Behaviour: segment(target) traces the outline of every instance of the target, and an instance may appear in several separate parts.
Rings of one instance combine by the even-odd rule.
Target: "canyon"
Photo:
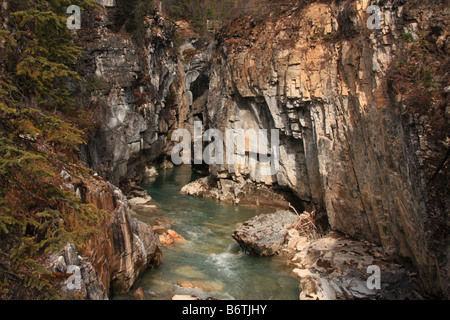
[[[185,23],[174,24],[158,13],[148,19],[145,46],[140,48],[128,37],[113,32],[108,28],[110,8],[105,8],[86,36],[81,35],[85,49],[80,69],[84,77],[94,77],[103,84],[88,100],[98,111],[98,130],[82,152],[82,157],[100,175],[119,186],[130,181],[139,184],[143,179],[146,166],[170,167],[171,135],[175,129],[186,129],[192,133],[194,121],[202,121],[206,129],[278,129],[280,133],[280,171],[273,175],[262,175],[259,167],[252,170],[234,165],[214,164],[207,168],[209,178],[203,178],[202,196],[243,204],[269,202],[263,190],[272,190],[271,199],[277,199],[277,190],[297,200],[297,209],[321,212],[326,216],[330,229],[355,239],[375,243],[391,258],[411,262],[417,269],[424,291],[437,296],[448,295],[447,222],[448,195],[439,200],[437,189],[448,188],[448,163],[444,162],[444,169],[435,171],[447,152],[442,141],[433,138],[433,124],[430,117],[407,109],[398,94],[394,93],[388,80],[391,64],[402,46],[402,35],[411,34],[417,38],[420,30],[430,31],[438,49],[449,53],[448,23],[449,12],[444,3],[404,4],[398,1],[379,2],[382,9],[381,31],[366,28],[368,1],[314,2],[262,17],[242,16],[224,26],[211,41],[200,40]],[[171,39],[177,27],[178,33],[186,37],[176,49]],[[287,209],[290,201],[282,201],[278,207]],[[439,111],[448,126],[446,109]],[[200,194],[195,186],[190,194]]]
[[[81,29],[73,30],[76,45],[83,49],[74,66],[82,81],[69,87],[76,103],[89,110],[89,133],[76,156],[92,171],[79,179],[67,168],[55,176],[60,188],[74,193],[83,203],[94,205],[104,214],[96,227],[100,233],[88,238],[81,249],[70,242],[47,258],[46,267],[53,272],[67,277],[71,266],[79,267],[82,282],[76,291],[68,290],[63,278],[58,284],[59,290],[73,299],[107,299],[128,294],[143,275],[154,271],[164,260],[161,247],[186,240],[162,221],[142,222],[138,217],[147,217],[161,209],[143,187],[148,180],[173,168],[174,149],[178,154],[179,133],[184,130],[184,143],[200,150],[208,143],[196,144],[196,124],[201,123],[203,130],[215,130],[220,133],[243,131],[268,133],[266,141],[260,148],[271,153],[274,137],[279,138],[277,169],[268,174],[265,164],[251,161],[259,149],[250,137],[241,138],[243,163],[196,161],[195,152],[185,152],[179,159],[192,164],[192,176],[203,175],[179,189],[180,197],[212,199],[234,206],[269,210],[237,225],[232,236],[248,254],[287,257],[291,268],[299,280],[299,299],[398,299],[449,298],[448,219],[449,196],[450,114],[450,10],[447,1],[356,0],[294,1],[273,10],[256,9],[240,11],[213,32],[200,35],[188,21],[172,19],[161,5],[144,16],[142,26],[131,33],[124,25],[117,27],[117,15],[125,0],[98,0],[96,9],[81,12]],[[366,287],[367,272],[374,266],[381,268],[384,292],[380,293]],[[368,28],[369,5],[379,6],[380,28]],[[231,149],[227,145],[218,155],[227,160]],[[136,296],[145,296],[141,287]],[[8,0],[0,3],[6,9]],[[230,144],[234,155],[234,139]]]

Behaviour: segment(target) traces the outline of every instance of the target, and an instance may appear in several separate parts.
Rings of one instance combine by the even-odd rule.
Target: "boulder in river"
[[[185,241],[184,237],[183,237],[175,231],[171,229],[165,230],[160,228],[162,227],[159,226],[154,226],[153,229],[155,232],[159,234],[160,243],[163,245],[169,245],[175,243],[181,243],[185,242]]]
[[[170,229],[168,230],[167,231],[168,235],[170,235],[175,243],[181,243],[185,242],[185,239],[179,234],[175,231],[171,229]]]
[[[149,213],[153,212],[157,210],[157,206],[153,203],[152,198],[148,195],[147,195],[143,197],[135,197],[128,200],[129,205],[132,210],[141,213]]]
[[[234,232],[232,236],[240,245],[243,249],[249,253],[258,255],[267,256],[278,254],[287,244],[288,228],[298,222],[300,216],[288,211],[278,211],[271,214],[265,214],[259,215],[247,221],[238,227]]]
[[[133,298],[134,297],[138,300],[144,300],[145,298],[145,291],[141,288],[143,287],[139,287],[133,294]]]

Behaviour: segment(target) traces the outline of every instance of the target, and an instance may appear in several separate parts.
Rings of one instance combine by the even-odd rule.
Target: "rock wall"
[[[440,39],[444,49],[448,40],[448,25],[443,24],[449,12],[444,3],[429,3],[413,12],[413,4],[404,6],[387,1],[380,2],[382,30],[370,30],[365,23],[371,14],[365,13],[370,1],[319,2],[263,17],[243,17],[226,26],[218,37],[217,50],[212,60],[207,107],[204,113],[204,121],[209,128],[280,129],[280,170],[276,175],[268,177],[234,166],[212,166],[210,172],[215,176],[227,176],[234,179],[241,176],[263,184],[274,184],[291,189],[301,200],[313,202],[318,208],[326,210],[331,227],[355,239],[363,239],[382,245],[385,251],[393,256],[411,259],[418,268],[423,285],[429,292],[439,295],[447,289],[448,280],[446,251],[447,235],[440,230],[439,223],[446,223],[446,212],[442,208],[432,213],[426,198],[429,188],[424,177],[424,163],[428,159],[417,154],[443,159],[442,150],[431,153],[424,126],[427,120],[406,116],[398,97],[393,95],[385,78],[391,61],[399,47],[401,34],[410,33],[416,36],[419,30],[429,30],[434,25],[442,25],[445,31]]]
[[[448,295],[448,245],[447,198],[441,190],[448,189],[448,165],[445,161],[445,144],[430,140],[433,128],[428,118],[419,116],[403,107],[401,97],[394,95],[387,79],[387,73],[392,59],[398,51],[404,34],[412,34],[417,39],[420,29],[434,34],[439,49],[448,54],[449,42],[448,18],[449,12],[444,1],[348,1],[314,2],[258,15],[246,14],[224,27],[214,43],[206,44],[193,38],[181,45],[178,58],[172,44],[173,25],[157,14],[149,18],[145,46],[138,45],[130,39],[130,35],[111,31],[110,9],[91,14],[89,34],[83,37],[85,52],[80,68],[83,77],[92,84],[89,101],[96,112],[97,130],[82,153],[84,160],[103,176],[116,185],[125,180],[139,178],[146,164],[170,153],[170,133],[177,128],[190,128],[194,120],[201,120],[206,128],[276,129],[280,130],[280,170],[274,176],[263,176],[258,168],[250,171],[242,167],[213,165],[209,169],[212,178],[238,181],[245,180],[252,183],[290,190],[299,199],[326,213],[331,228],[359,240],[366,240],[381,245],[388,254],[410,260],[417,266],[422,284],[430,294]],[[369,4],[379,4],[382,30],[371,30],[367,26]],[[430,172],[437,172],[440,183],[430,182]]]
[[[66,279],[60,284],[61,291],[73,297],[96,300],[101,299],[107,299],[112,294],[126,294],[134,283],[144,271],[151,266],[159,265],[161,261],[161,255],[159,238],[151,226],[137,220],[131,216],[126,198],[118,188],[96,175],[89,179],[72,181],[70,175],[65,174],[65,188],[74,189],[83,202],[94,204],[102,211],[104,215],[97,228],[100,233],[95,235],[86,242],[85,246],[77,251],[73,244],[68,244],[61,251],[51,256],[48,265],[53,272],[69,273],[68,266],[78,266],[80,270],[80,288],[68,288]]]
[[[158,12],[147,17],[145,23],[145,37],[138,42],[133,39],[133,35],[122,30],[116,30],[114,23],[115,7],[107,7],[87,13],[83,17],[84,26],[80,31],[80,44],[84,49],[78,68],[80,74],[86,83],[78,94],[82,104],[90,106],[95,127],[86,147],[82,151],[82,159],[93,169],[113,184],[118,185],[125,180],[139,178],[146,165],[167,152],[167,136],[171,128],[177,121],[177,111],[183,94],[178,75],[181,69],[172,41],[175,32],[174,25],[162,17]]]
[[[159,248],[159,237],[150,226],[132,217],[128,206],[127,199],[120,190],[108,183],[100,188],[87,187],[82,196],[87,203],[95,203],[99,209],[108,211],[112,214],[107,220],[103,222],[100,230],[105,235],[94,237],[88,242],[84,253],[91,261],[105,287],[107,293],[124,294],[128,292],[131,287],[145,269],[152,265],[159,265],[161,261],[161,252]]]

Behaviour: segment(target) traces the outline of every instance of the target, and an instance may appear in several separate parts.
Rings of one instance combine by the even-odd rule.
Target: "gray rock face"
[[[174,26],[157,13],[148,19],[145,45],[138,45],[129,37],[112,32],[108,25],[112,19],[112,9],[105,8],[100,15],[103,19],[91,23],[90,33],[81,38],[84,49],[78,73],[86,80],[88,92],[82,92],[80,96],[81,102],[92,106],[97,130],[82,151],[82,158],[90,167],[116,185],[127,179],[139,178],[145,169],[145,165],[167,152],[167,136],[170,129],[176,122],[176,107],[179,103],[182,87],[176,82],[180,67],[171,40],[174,33]],[[86,102],[85,96],[90,96]]]
[[[211,65],[209,94],[204,119],[210,128],[229,129],[280,129],[280,171],[272,176],[262,176],[259,172],[232,165],[213,165],[209,170],[214,177],[232,176],[234,181],[241,176],[254,182],[287,187],[302,200],[309,201],[327,212],[329,222],[332,228],[356,239],[364,239],[381,245],[385,251],[397,256],[410,258],[419,269],[422,283],[428,291],[440,295],[447,290],[448,276],[447,240],[439,226],[446,222],[445,203],[436,207],[425,198],[432,186],[424,178],[424,163],[440,162],[445,156],[439,147],[428,140],[426,119],[404,114],[398,98],[389,93],[386,75],[392,58],[399,47],[401,35],[407,32],[414,34],[421,28],[428,29],[434,18],[440,15],[448,16],[448,11],[430,7],[426,18],[405,21],[404,16],[416,16],[417,11],[406,14],[404,10],[415,10],[413,6],[406,7],[385,3],[383,7],[382,29],[376,32],[367,29],[364,11],[368,5],[367,1],[345,1],[331,4],[315,2],[294,13],[258,25],[250,18],[237,21],[224,29],[218,39],[219,43],[216,56]],[[337,40],[329,41],[332,35],[341,35]]]
[[[172,147],[171,134],[176,128],[185,128],[190,130],[195,120],[200,120],[205,109],[209,85],[209,66],[215,45],[214,41],[208,43],[195,36],[186,39],[179,48],[175,48],[172,42],[176,27],[158,13],[147,19],[145,45],[138,45],[131,39],[131,35],[116,34],[108,27],[112,20],[113,9],[106,8],[101,14],[101,21],[91,22],[91,33],[82,38],[84,50],[78,72],[87,82],[89,92],[81,92],[80,99],[87,95],[90,101],[80,101],[93,107],[97,130],[82,150],[82,159],[94,170],[115,185],[119,185],[126,180],[143,180],[146,165],[169,155]],[[195,52],[189,59],[183,57],[186,50]]]
[[[253,181],[243,179],[243,177],[239,177],[234,180],[228,179],[219,179],[216,181],[207,177],[203,177],[186,185],[181,189],[181,193],[189,194],[193,196],[210,198],[239,205],[252,206],[263,206],[273,208],[276,210],[284,210],[289,209],[290,204],[303,209],[304,205],[292,193],[273,187],[268,186],[264,184],[258,184]]]
[[[232,236],[246,252],[263,256],[268,256],[277,254],[286,242],[286,238],[289,233],[285,226],[295,224],[299,218],[296,214],[288,211],[279,211],[275,213],[259,215],[245,222],[235,230]]]
[[[69,297],[75,298],[75,296],[82,297],[89,300],[107,300],[108,296],[104,286],[100,280],[97,273],[89,259],[79,256],[73,244],[68,243],[60,253],[60,255],[54,254],[49,258],[48,267],[51,271],[65,274],[69,273],[73,274],[68,279],[60,283],[60,290]]]

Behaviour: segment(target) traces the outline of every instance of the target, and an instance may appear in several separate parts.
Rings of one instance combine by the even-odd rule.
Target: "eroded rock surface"
[[[324,235],[316,233],[313,237],[305,235],[305,223],[312,220],[301,216],[288,211],[280,211],[275,213],[259,215],[247,221],[237,228],[232,236],[247,253],[264,256],[277,255],[284,255],[292,258],[291,265],[295,266],[294,272],[300,279],[300,300],[337,300],[360,299],[422,299],[420,286],[414,266],[404,261],[400,264],[393,262],[393,257],[386,254],[382,247],[371,243],[352,240],[337,232],[330,232]]]
[[[83,47],[83,54],[79,64],[79,73],[86,82],[86,87],[77,97],[81,103],[91,106],[94,111],[93,118],[96,129],[89,139],[88,144],[82,148],[82,158],[93,169],[116,186],[127,180],[140,180],[146,176],[145,168],[148,163],[156,159],[168,151],[168,132],[177,121],[177,107],[183,95],[179,74],[183,69],[177,58],[172,41],[175,30],[174,24],[167,20],[158,12],[146,18],[145,36],[138,44],[131,34],[114,32],[114,7],[106,6],[83,18],[84,23],[90,26],[79,31],[80,43]]]
[[[159,265],[161,261],[161,255],[159,237],[150,226],[131,217],[126,198],[121,190],[97,175],[89,179],[79,180],[66,179],[66,188],[73,189],[83,202],[95,204],[101,210],[108,212],[99,223],[98,229],[101,233],[95,235],[87,240],[85,247],[81,252],[77,252],[71,243],[67,245],[60,254],[53,255],[48,264],[50,269],[56,272],[66,273],[69,266],[78,266],[81,271],[81,289],[71,290],[64,280],[60,285],[62,291],[73,297],[77,295],[86,299],[107,299],[111,293],[118,294],[126,294],[145,269],[153,265]],[[71,183],[71,188],[67,185]]]
[[[375,299],[421,299],[419,282],[412,266],[405,263],[401,265],[392,262],[391,257],[386,256],[381,247],[365,242],[351,240],[339,234],[333,232],[319,239],[307,242],[294,258],[292,263],[298,267],[293,272],[300,277],[300,300]],[[375,277],[379,269],[379,283]]]
[[[273,186],[269,186],[239,177],[235,179],[212,179],[209,177],[202,177],[186,185],[181,189],[181,193],[187,194],[198,197],[210,198],[239,205],[272,207],[277,210],[288,209],[290,204],[302,209],[306,206],[296,196],[287,190]]]
[[[208,102],[203,117],[209,128],[230,129],[280,129],[280,170],[273,176],[262,176],[259,169],[227,164],[211,166],[210,173],[215,178],[227,177],[236,182],[239,177],[259,183],[289,188],[299,199],[312,203],[319,209],[326,211],[331,227],[355,239],[366,240],[382,246],[386,252],[412,260],[418,268],[422,285],[436,295],[448,295],[448,225],[447,220],[448,196],[438,190],[448,189],[448,169],[437,171],[436,163],[447,167],[445,139],[434,139],[432,113],[420,116],[400,102],[401,98],[394,93],[388,80],[388,73],[393,59],[402,46],[402,35],[411,34],[416,40],[421,29],[435,39],[436,47],[445,52],[449,46],[448,18],[450,13],[443,1],[422,3],[418,1],[409,2],[387,1],[377,2],[382,11],[382,29],[375,32],[367,27],[369,1],[314,2],[292,11],[287,10],[279,16],[243,17],[224,27],[218,37],[217,53],[211,63]],[[446,118],[440,107],[435,109],[441,120]]]
[[[161,261],[161,252],[159,248],[159,238],[153,231],[152,227],[142,222],[131,217],[126,198],[119,189],[108,183],[104,190],[89,191],[85,194],[88,199],[90,198],[89,202],[97,201],[97,206],[101,209],[111,208],[112,216],[102,224],[102,230],[106,237],[96,237],[89,241],[87,247],[85,254],[89,257],[105,285],[107,292],[111,291],[117,294],[124,294],[128,292],[131,287],[145,269],[147,269],[151,263],[158,265]],[[104,202],[102,199],[108,200],[106,208],[100,205]]]
[[[279,211],[272,214],[267,214],[259,215],[245,222],[235,230],[232,236],[240,245],[245,251],[254,254],[265,256],[273,255],[279,253],[287,244],[286,240],[288,235],[288,226],[291,227],[299,221],[299,216],[289,211]]]
[[[59,252],[50,256],[47,265],[49,270],[58,273],[66,275],[65,280],[60,283],[60,291],[70,297],[76,297],[76,296],[91,300],[104,300],[109,299],[103,283],[99,279],[98,275],[91,262],[85,257],[80,256],[76,250],[73,244],[69,243]]]

